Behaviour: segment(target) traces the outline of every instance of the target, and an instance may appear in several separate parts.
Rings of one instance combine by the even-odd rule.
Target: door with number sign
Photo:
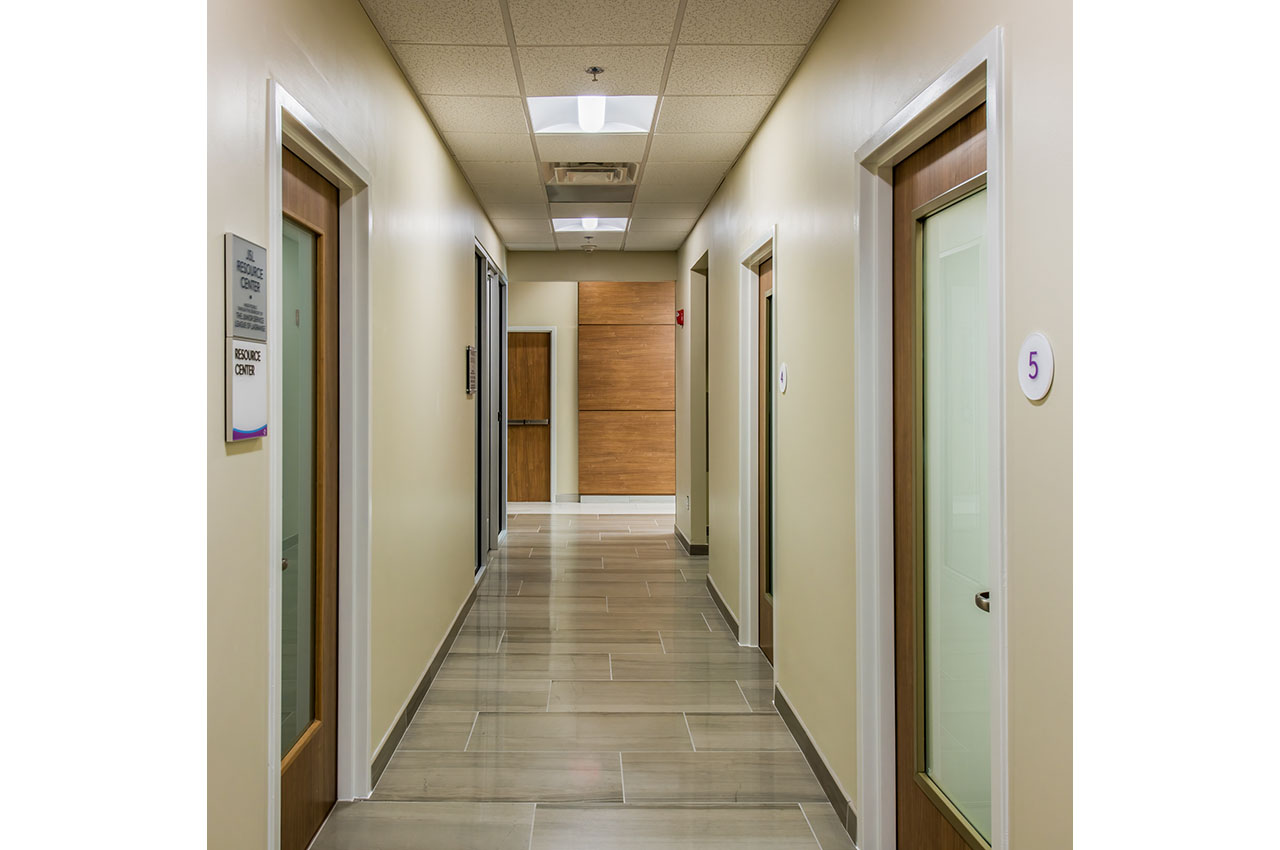
[[[990,387],[985,168],[985,109],[981,105],[899,164],[894,171],[894,421],[895,677],[898,846],[915,850],[989,849],[992,821],[989,670],[993,632],[989,608],[989,458],[992,423],[988,421]]]

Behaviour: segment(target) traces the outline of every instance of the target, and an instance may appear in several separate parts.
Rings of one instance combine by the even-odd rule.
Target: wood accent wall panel
[[[584,495],[669,495],[675,493],[675,283],[583,281],[578,289],[579,492]]]
[[[579,491],[586,495],[668,495],[675,493],[675,411],[579,411]]]
[[[675,410],[675,325],[585,325],[579,327],[579,410]]]
[[[579,325],[617,324],[632,325],[674,325],[675,281],[651,282],[610,282],[589,281],[579,283],[578,298]]]

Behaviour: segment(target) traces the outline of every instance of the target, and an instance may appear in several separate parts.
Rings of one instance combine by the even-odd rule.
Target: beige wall
[[[633,252],[597,251],[590,254],[580,251],[511,251],[507,257],[507,274],[510,282],[539,281],[584,281],[591,280],[614,281],[648,281],[671,280],[676,279],[677,257],[676,252]]]
[[[568,496],[576,497],[578,490],[577,301],[578,281],[538,281],[508,282],[508,327],[552,326],[557,329],[555,375],[556,404],[554,409],[556,440],[556,479],[553,497]]]
[[[683,269],[676,285],[676,308],[685,310],[685,326],[676,328],[676,501],[675,524],[690,544],[707,544],[707,488],[706,393],[707,387],[706,358],[707,308],[706,295],[707,280],[705,274]]]
[[[556,495],[578,495],[577,283],[586,280],[623,281],[649,281],[676,279],[676,252],[596,252],[589,254],[580,251],[530,252],[513,252],[507,255],[509,290],[508,326],[557,326],[556,427]]]
[[[223,443],[223,232],[232,231],[261,244],[268,243],[267,80],[279,80],[372,174],[371,298],[373,327],[372,446],[372,748],[382,739],[473,584],[472,566],[474,406],[460,389],[459,365],[464,345],[475,342],[473,240],[477,236],[502,263],[501,245],[360,5],[353,0],[223,0],[208,9],[208,655],[208,844],[212,849],[265,847],[267,835],[268,572],[280,557],[268,550],[268,466],[265,440],[232,448]]]
[[[774,224],[777,228],[778,356],[789,365],[789,391],[778,402],[776,659],[778,679],[847,791],[856,798],[855,619],[853,397],[853,312],[859,211],[855,202],[854,152],[885,122],[996,25],[1005,27],[1007,112],[1006,167],[1007,354],[1011,363],[1026,332],[1041,329],[1054,341],[1057,369],[1053,391],[1044,405],[1032,406],[1022,398],[1010,370],[1007,409],[1009,557],[1012,845],[1047,850],[1071,847],[1071,548],[1072,542],[1071,187],[1071,4],[1060,0],[1043,3],[983,0],[954,4],[926,1],[846,3],[837,8],[783,95],[679,252],[682,286],[697,258],[710,251],[710,570],[731,607],[738,608],[738,268],[741,255]]]

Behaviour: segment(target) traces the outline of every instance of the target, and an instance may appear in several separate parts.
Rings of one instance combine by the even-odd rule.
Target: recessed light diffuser
[[[580,96],[532,97],[527,99],[535,133],[647,133],[652,123],[657,97],[653,96],[614,96],[582,95]]]
[[[552,219],[555,232],[622,232],[626,230],[628,221],[626,217],[606,218],[588,217],[580,218],[558,218]]]

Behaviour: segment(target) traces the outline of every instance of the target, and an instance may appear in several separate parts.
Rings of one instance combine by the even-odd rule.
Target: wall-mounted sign
[[[779,368],[778,379],[779,391],[782,393],[786,393],[788,373],[787,372],[787,366],[784,362]]]
[[[264,248],[228,232],[225,237],[226,259],[227,308],[226,335],[232,337],[267,342],[267,253]]]
[[[266,436],[268,423],[267,286],[267,253],[265,248],[228,232],[225,236],[226,317],[226,442],[237,442]]]
[[[1038,401],[1044,398],[1049,391],[1053,380],[1054,368],[1053,352],[1050,343],[1042,333],[1032,332],[1026,339],[1021,347],[1016,366],[1020,386],[1026,397],[1032,401]]]
[[[231,338],[226,341],[227,352],[226,381],[227,442],[234,442],[266,436],[268,416],[267,346],[262,343]]]
[[[470,396],[476,394],[478,387],[478,354],[476,346],[468,345],[466,348],[466,394]]]

